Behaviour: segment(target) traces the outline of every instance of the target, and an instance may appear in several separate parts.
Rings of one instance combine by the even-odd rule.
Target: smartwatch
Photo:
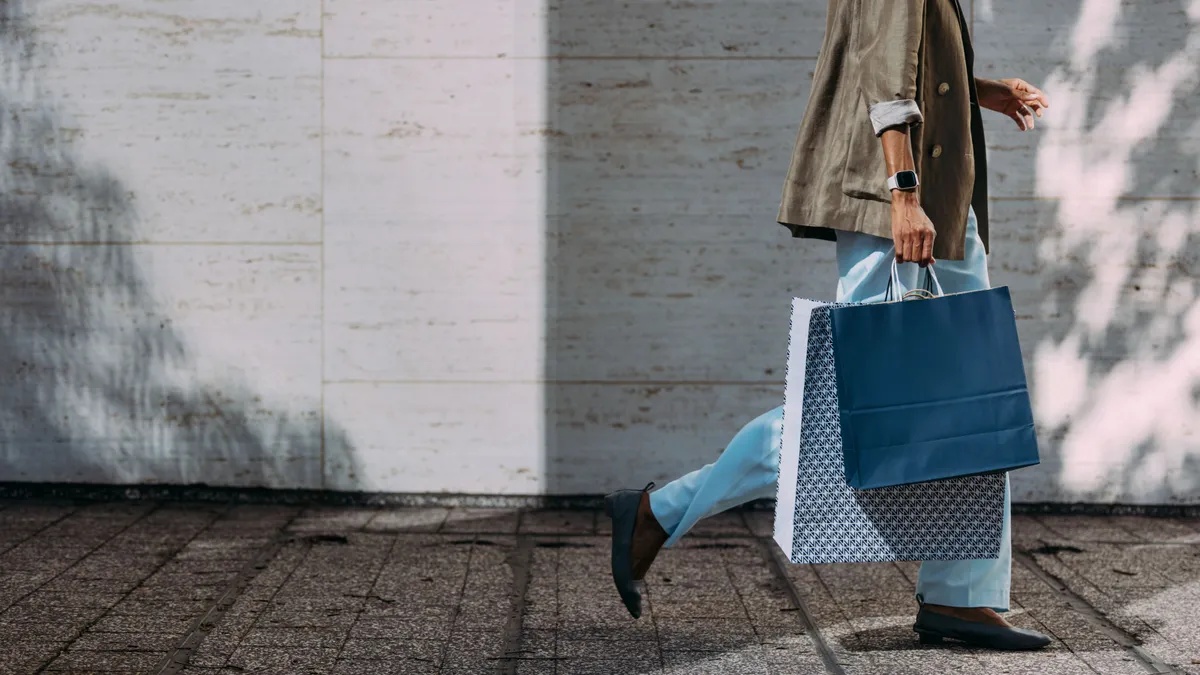
[[[919,184],[918,176],[915,171],[905,170],[899,172],[888,178],[887,185],[890,190],[912,191],[916,189]]]

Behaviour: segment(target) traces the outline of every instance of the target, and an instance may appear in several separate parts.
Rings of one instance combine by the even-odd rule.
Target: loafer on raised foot
[[[918,633],[920,644],[939,644],[946,639],[956,640],[975,646],[999,650],[1031,650],[1043,648],[1051,642],[1049,637],[1036,631],[1020,628],[969,621],[928,610],[923,607],[919,611],[913,629]]]
[[[612,542],[611,567],[613,579],[623,603],[634,618],[641,618],[641,593],[637,583],[643,576],[667,537],[650,511],[646,493],[655,486],[651,483],[641,490],[621,490],[608,495],[604,500],[604,512],[612,521]]]

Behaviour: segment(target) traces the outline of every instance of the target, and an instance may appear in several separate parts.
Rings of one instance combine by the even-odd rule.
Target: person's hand
[[[1022,131],[1033,130],[1035,117],[1042,118],[1043,110],[1049,107],[1048,97],[1039,89],[1019,78],[1014,78],[999,80],[990,80],[978,78],[976,82],[979,101],[981,107],[1006,115],[1014,120]]]
[[[921,206],[916,192],[897,191],[892,191],[892,229],[897,261],[901,263],[914,262],[923,267],[936,263],[933,257],[933,247],[936,234],[934,227]]]

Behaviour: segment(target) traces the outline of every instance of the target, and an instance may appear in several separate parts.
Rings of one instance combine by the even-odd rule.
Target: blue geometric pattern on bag
[[[980,475],[860,491],[846,485],[829,309],[848,305],[836,304],[814,308],[810,322],[794,527],[792,563],[817,563],[916,560],[956,560],[994,558],[998,556],[1004,512],[1005,474]]]

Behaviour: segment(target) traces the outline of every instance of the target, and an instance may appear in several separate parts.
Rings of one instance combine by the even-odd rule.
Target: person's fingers
[[[1027,99],[1036,99],[1043,107],[1049,107],[1049,103],[1048,98],[1042,90],[1028,83],[1024,83],[1023,93]]]
[[[921,255],[923,266],[925,265],[932,264],[933,258],[933,250],[934,238],[933,233],[927,232],[923,238],[923,243]]]
[[[1035,121],[1033,112],[1027,105],[1021,105],[1021,113],[1025,120],[1027,129],[1033,129],[1035,126]]]
[[[1016,122],[1020,130],[1024,131],[1028,130],[1023,117],[1014,111],[1015,112],[1009,112],[1008,116]]]

